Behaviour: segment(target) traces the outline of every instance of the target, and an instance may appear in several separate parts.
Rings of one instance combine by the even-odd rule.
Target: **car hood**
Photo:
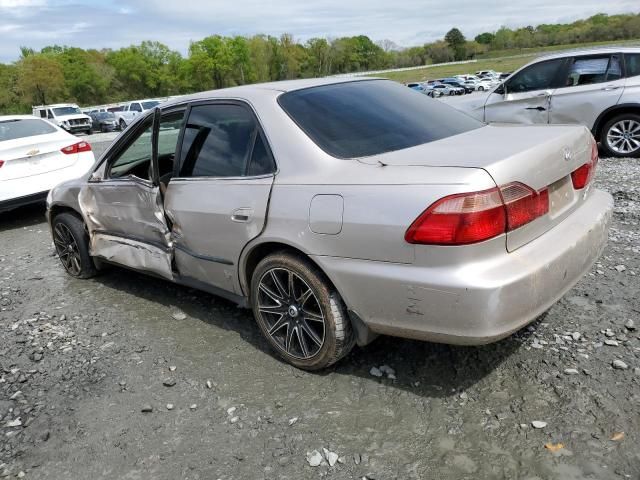
[[[463,112],[468,113],[482,111],[485,104],[490,93],[477,93],[469,96],[453,97],[444,97],[439,100]],[[483,121],[483,116],[472,115],[475,117]]]

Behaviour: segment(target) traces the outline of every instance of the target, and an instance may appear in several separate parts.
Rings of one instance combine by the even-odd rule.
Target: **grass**
[[[485,54],[481,54],[476,57],[479,59],[486,59],[517,55],[538,55],[557,51],[578,49],[595,47],[618,46],[631,46],[640,45],[640,39],[633,40],[606,41],[594,42],[588,42],[577,44],[570,44],[556,45],[544,47],[537,47],[516,49],[518,48],[492,51]]]
[[[459,64],[443,65],[399,72],[389,72],[372,76],[388,78],[402,83],[422,81],[447,77],[459,74],[472,73],[476,71],[492,69],[501,72],[510,72],[517,69],[543,54],[549,52],[612,45],[640,45],[640,39],[614,42],[596,42],[533,48],[527,49],[514,49],[491,52],[477,58],[477,62],[465,64]]]
[[[393,72],[389,72],[372,76],[385,77],[403,83],[418,81],[422,81],[447,77],[458,74],[472,73],[476,71],[491,69],[502,72],[510,72],[533,60],[538,55],[533,55],[514,58],[500,58],[481,60],[473,63],[463,64],[443,65],[407,71]]]

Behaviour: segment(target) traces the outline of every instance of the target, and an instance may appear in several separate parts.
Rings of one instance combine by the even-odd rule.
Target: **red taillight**
[[[585,188],[590,183],[594,176],[598,161],[598,151],[597,144],[593,138],[592,140],[591,157],[589,162],[581,166],[570,174],[571,176],[574,189],[579,190]]]
[[[525,185],[515,182],[507,185],[501,188],[502,195],[507,212],[507,230],[514,230],[548,213],[549,205],[548,189],[537,192]]]
[[[65,154],[74,154],[91,151],[91,147],[90,144],[84,141],[82,141],[75,144],[62,148],[61,152]]]
[[[0,168],[4,165],[4,161],[0,160]]]
[[[499,189],[495,188],[478,192],[451,195],[443,198],[433,204],[414,221],[405,234],[405,240],[410,243],[419,244],[448,245],[461,245],[479,242],[496,236],[504,232],[506,227],[506,216]]]
[[[547,189],[537,192],[522,183],[512,183],[505,186],[477,192],[458,194],[445,197],[434,203],[414,221],[405,234],[405,240],[409,243],[439,245],[462,245],[480,242],[518,228],[548,213],[549,201]]]

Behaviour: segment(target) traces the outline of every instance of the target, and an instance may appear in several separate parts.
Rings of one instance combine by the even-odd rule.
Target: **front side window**
[[[627,77],[640,76],[640,53],[635,53],[633,54],[625,54],[625,68]]]
[[[140,112],[142,111],[140,104],[136,103],[134,104],[132,104],[130,108],[131,111]]]
[[[568,71],[564,86],[577,86],[595,84],[609,81],[613,81],[621,78],[621,69],[618,55],[600,55],[602,56],[578,57],[572,59]]]
[[[549,89],[558,87],[556,80],[558,77],[559,71],[563,63],[564,59],[555,59],[537,63],[528,67],[517,73],[506,82],[507,93],[523,93],[532,91]]]
[[[449,137],[483,126],[481,122],[438,101],[391,81],[381,80],[367,80],[332,84],[297,90],[282,94],[278,100],[282,108],[315,143],[327,153],[338,158],[354,158],[376,155],[412,147]],[[443,85],[435,85],[436,89],[449,88]]]
[[[153,115],[149,115],[143,122],[134,138],[130,142],[111,164],[108,177],[113,178],[119,178],[131,175],[150,180],[150,168],[152,156]],[[159,176],[165,175],[173,171],[173,163],[178,139],[184,116],[184,111],[165,114],[161,117],[158,138],[158,156]]]
[[[202,105],[193,107],[186,125],[182,144],[180,177],[235,177],[266,174],[273,172],[273,163],[251,112],[240,105],[228,104],[217,104],[213,105]]]

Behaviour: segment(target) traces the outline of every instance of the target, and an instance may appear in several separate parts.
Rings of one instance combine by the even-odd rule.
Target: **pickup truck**
[[[136,116],[159,105],[163,101],[158,99],[148,99],[144,100],[140,100],[129,102],[122,111],[114,112],[118,127],[123,130],[134,120]]]

